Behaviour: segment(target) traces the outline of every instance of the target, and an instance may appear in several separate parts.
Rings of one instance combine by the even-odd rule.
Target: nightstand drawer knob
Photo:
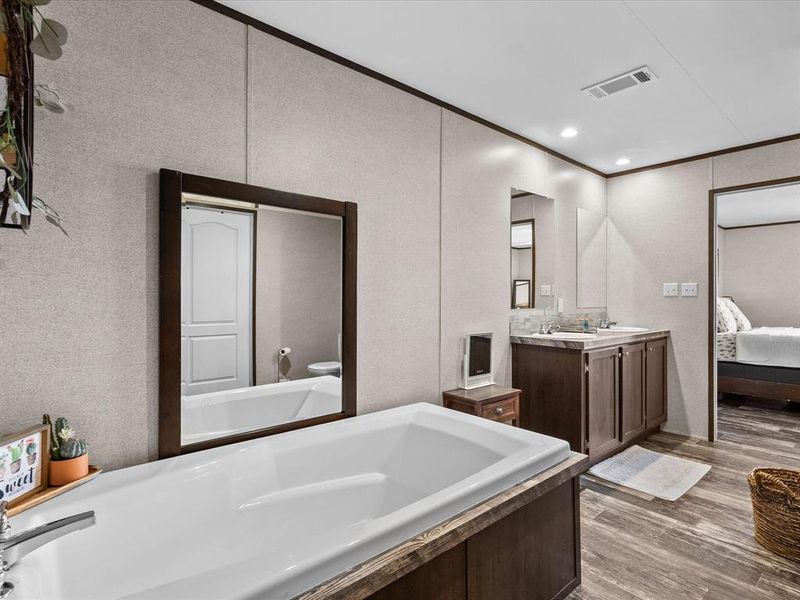
[[[503,407],[496,407],[495,410],[495,414],[500,415],[502,415],[504,411]]]

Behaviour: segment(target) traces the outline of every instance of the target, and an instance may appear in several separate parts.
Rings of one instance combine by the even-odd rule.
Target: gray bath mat
[[[588,472],[593,475],[665,500],[674,501],[678,499],[699,481],[712,468],[705,464],[651,451],[635,445],[620,453],[593,466]]]

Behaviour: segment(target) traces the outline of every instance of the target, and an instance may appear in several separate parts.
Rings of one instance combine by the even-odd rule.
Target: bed
[[[718,392],[800,402],[800,328],[788,327],[752,327],[730,297],[718,299],[718,314],[726,306],[730,309],[732,305],[743,318],[734,317],[735,325],[724,315],[717,318],[717,360]]]

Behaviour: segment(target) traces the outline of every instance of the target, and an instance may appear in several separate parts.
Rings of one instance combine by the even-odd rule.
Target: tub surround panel
[[[89,440],[92,460],[110,469],[154,459],[157,453],[158,351],[158,169],[164,166],[243,181],[245,146],[244,26],[188,1],[104,2],[100,10],[95,3],[61,0],[47,7],[47,15],[63,23],[69,29],[69,41],[59,61],[36,60],[36,81],[55,86],[72,108],[59,116],[37,108],[35,118],[35,193],[61,212],[69,238],[36,213],[28,234],[10,230],[0,231],[0,304],[14,309],[5,312],[0,338],[3,350],[2,431],[22,430],[39,420],[43,412],[67,416],[76,429]]]
[[[483,533],[488,539],[508,526],[504,521],[514,522],[515,512],[528,506],[535,510],[536,501],[546,498],[553,492],[561,510],[570,505],[562,501],[568,488],[574,488],[576,478],[588,469],[588,457],[573,452],[567,460],[477,505],[384,553],[362,563],[352,570],[300,595],[296,600],[328,600],[334,598],[351,600],[397,598],[409,598],[408,584],[419,583],[413,577],[415,570],[432,563],[437,558],[451,552],[457,553],[464,544],[476,543],[473,537]],[[554,534],[560,539],[569,538],[574,545],[560,557],[561,569],[573,564],[579,549],[579,532],[570,525],[568,529],[558,531]],[[456,582],[464,575],[463,569],[469,566],[447,566],[452,581]],[[509,560],[508,551],[495,552],[495,560]],[[515,528],[520,532],[531,531],[531,524],[522,525],[517,522]],[[538,548],[547,548],[543,536],[538,538]],[[529,587],[517,585],[516,591],[530,593]],[[573,513],[573,522],[576,528],[579,518],[577,513]],[[568,579],[567,585],[579,583],[579,573],[578,580]],[[453,586],[457,591],[463,588],[457,583]],[[572,501],[578,501],[576,488]],[[404,583],[403,578],[410,575],[409,580]],[[462,598],[457,592],[453,598]],[[532,597],[550,598],[544,595]]]
[[[248,183],[283,190],[356,202],[359,210],[358,287],[359,308],[358,351],[359,412],[364,413],[422,400],[439,402],[439,155],[440,109],[421,100],[250,27],[248,61]]]

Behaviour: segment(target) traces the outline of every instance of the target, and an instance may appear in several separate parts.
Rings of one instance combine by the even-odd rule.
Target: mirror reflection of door
[[[252,298],[254,263],[252,242],[254,214],[250,212],[186,205],[182,213],[182,337],[181,341],[182,367],[182,394],[191,395],[246,387],[252,384]]]

